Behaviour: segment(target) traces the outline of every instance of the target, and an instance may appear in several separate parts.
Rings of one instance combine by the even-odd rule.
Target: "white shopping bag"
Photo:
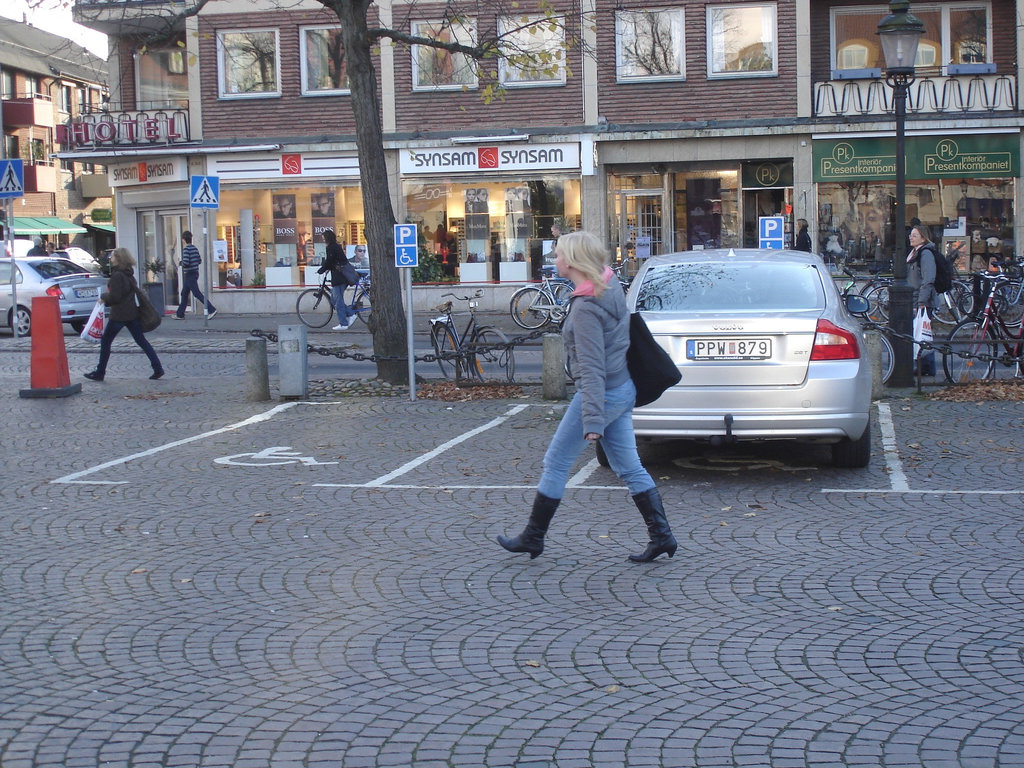
[[[105,308],[103,302],[98,300],[92,310],[88,320],[80,335],[83,340],[98,343],[102,336],[104,330],[105,314]]]
[[[917,313],[914,318],[913,327],[913,335],[914,339],[913,356],[916,360],[920,352],[920,346],[918,342],[926,342],[930,344],[933,340],[933,335],[931,321],[926,308],[919,308]]]

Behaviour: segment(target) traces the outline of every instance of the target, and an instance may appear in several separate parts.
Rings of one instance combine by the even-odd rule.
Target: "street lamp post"
[[[890,14],[879,23],[878,30],[885,60],[885,81],[893,90],[896,125],[896,211],[893,232],[893,269],[895,281],[889,290],[889,328],[897,335],[893,337],[894,367],[889,383],[895,387],[907,387],[913,384],[912,342],[907,339],[912,335],[913,288],[907,283],[907,269],[905,249],[906,227],[905,197],[906,167],[905,142],[906,102],[909,85],[915,80],[914,66],[919,40],[925,30],[922,21],[909,12],[909,0],[892,0],[889,4]]]

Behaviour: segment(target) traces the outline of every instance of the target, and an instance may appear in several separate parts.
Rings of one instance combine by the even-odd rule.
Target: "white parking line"
[[[523,404],[513,407],[503,415],[447,441],[387,474],[365,483],[355,484],[340,484],[320,483],[312,484],[317,487],[380,487],[397,477],[406,474],[451,448],[481,433],[501,424],[530,406]]]
[[[55,484],[125,484],[129,481],[79,480],[85,476],[112,467],[121,465],[135,459],[149,456],[183,445],[265,421],[279,413],[297,404],[297,402],[288,402],[274,407],[262,414],[258,414],[240,422],[187,438],[169,443],[111,461],[50,481]]]
[[[885,462],[890,482],[890,488],[823,488],[821,493],[850,494],[871,494],[908,493],[922,495],[1017,495],[1024,494],[1024,490],[1019,489],[999,490],[986,489],[982,490],[954,489],[941,490],[935,489],[915,490],[911,489],[900,458],[892,414],[888,403],[877,403],[879,425],[882,435],[882,440]]]

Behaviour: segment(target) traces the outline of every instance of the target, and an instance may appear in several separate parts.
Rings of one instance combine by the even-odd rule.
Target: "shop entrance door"
[[[792,212],[792,188],[743,190],[743,247],[756,248],[759,241],[758,219],[763,216],[786,216],[786,247],[791,248],[794,243]]]
[[[181,255],[181,233],[188,228],[188,213],[185,209],[176,211],[144,211],[139,214],[141,238],[140,271],[145,282],[162,283],[162,291],[165,306],[176,307],[180,298],[180,280],[179,267]],[[161,267],[158,271],[148,267]],[[204,286],[201,279],[200,286]]]
[[[637,265],[636,259],[638,255],[643,258],[664,253],[663,224],[664,192],[660,189],[655,190],[623,190],[618,193],[616,209],[618,230],[618,259],[622,261],[631,260],[626,268],[634,275]]]

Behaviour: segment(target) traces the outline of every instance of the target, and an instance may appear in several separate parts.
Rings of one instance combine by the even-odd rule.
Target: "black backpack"
[[[951,266],[948,259],[933,247],[929,245],[921,250],[929,250],[932,254],[934,258],[936,273],[934,284],[934,289],[939,295],[947,292],[951,289],[953,275]]]

